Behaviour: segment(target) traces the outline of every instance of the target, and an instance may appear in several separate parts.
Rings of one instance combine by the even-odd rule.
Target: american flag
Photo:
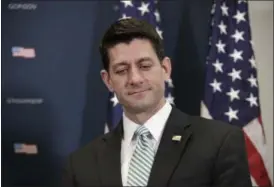
[[[267,166],[267,161],[265,157],[265,153],[266,145],[260,110],[259,95],[256,66],[253,48],[253,43],[251,39],[251,32],[248,13],[248,3],[244,0],[215,0],[212,10],[211,34],[209,42],[209,53],[207,58],[206,67],[205,93],[201,108],[201,115],[204,117],[223,121],[241,128],[244,132],[250,170],[253,186],[271,186],[271,183],[266,166]]]
[[[14,143],[14,152],[17,154],[38,154],[38,152],[37,145],[33,144],[18,143]]]
[[[33,48],[27,48],[15,46],[14,47],[13,46],[11,50],[12,52],[12,56],[15,57],[31,58],[35,58],[36,54],[35,56],[35,49]]]
[[[132,1],[126,0],[128,1],[120,1],[118,8],[120,16],[119,19],[124,19],[133,17],[139,19],[145,20],[154,26],[157,32],[162,39],[163,39],[163,32],[161,28],[161,20],[160,13],[157,7],[158,2],[154,0],[144,1]],[[110,93],[109,95],[108,116],[107,124],[105,129],[105,133],[112,129],[115,128],[122,116],[122,109],[114,93]],[[174,98],[172,92],[174,85],[173,87],[172,79],[169,79],[166,83],[165,97],[168,102],[174,105]]]

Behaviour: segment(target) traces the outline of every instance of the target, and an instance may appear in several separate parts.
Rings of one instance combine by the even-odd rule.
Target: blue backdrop
[[[2,184],[18,186],[29,185],[51,186],[57,184],[64,159],[68,154],[104,132],[104,126],[106,118],[108,92],[101,80],[99,72],[102,67],[98,48],[100,40],[106,28],[118,18],[117,1],[55,1],[15,2],[2,0],[2,80],[1,84],[2,92],[1,105],[2,123]],[[200,109],[200,101],[203,95],[203,82],[205,58],[207,54],[208,34],[210,19],[211,0],[184,0],[180,1],[159,1],[159,8],[161,16],[166,55],[171,57],[173,64],[172,78],[174,86],[175,103],[178,108],[190,114],[199,115]],[[38,149],[38,154],[15,154],[14,143],[22,143],[36,145]],[[16,52],[15,47],[22,47],[18,57],[14,56]],[[29,52],[35,50],[35,57]],[[29,56],[32,58],[23,58],[19,56]]]

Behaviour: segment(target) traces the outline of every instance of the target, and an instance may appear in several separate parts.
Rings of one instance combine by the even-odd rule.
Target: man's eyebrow
[[[120,66],[124,66],[129,64],[125,61],[123,61],[118,63],[117,63],[114,65],[113,66],[114,69]]]
[[[139,59],[135,62],[140,63],[144,61],[151,61],[153,60],[149,57],[143,57]]]
[[[113,69],[115,69],[120,66],[124,66],[128,65],[128,62],[124,61],[120,61],[122,62],[119,62],[114,65],[113,64]],[[151,61],[153,60],[149,57],[143,57],[139,58],[136,62],[136,63],[140,63],[144,61]]]

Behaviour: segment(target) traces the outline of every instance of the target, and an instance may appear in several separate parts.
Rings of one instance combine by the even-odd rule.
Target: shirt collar
[[[147,127],[150,132],[155,140],[158,142],[159,141],[163,130],[172,108],[170,104],[166,101],[163,107],[150,118],[144,123],[145,127]],[[124,136],[124,140],[127,145],[129,145],[131,141],[135,131],[138,127],[141,124],[138,124],[129,119],[123,112],[123,120]]]

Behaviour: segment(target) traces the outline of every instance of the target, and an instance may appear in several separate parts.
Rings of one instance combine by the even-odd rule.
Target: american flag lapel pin
[[[181,136],[179,135],[175,135],[172,137],[172,141],[179,141],[177,142],[181,141]]]

